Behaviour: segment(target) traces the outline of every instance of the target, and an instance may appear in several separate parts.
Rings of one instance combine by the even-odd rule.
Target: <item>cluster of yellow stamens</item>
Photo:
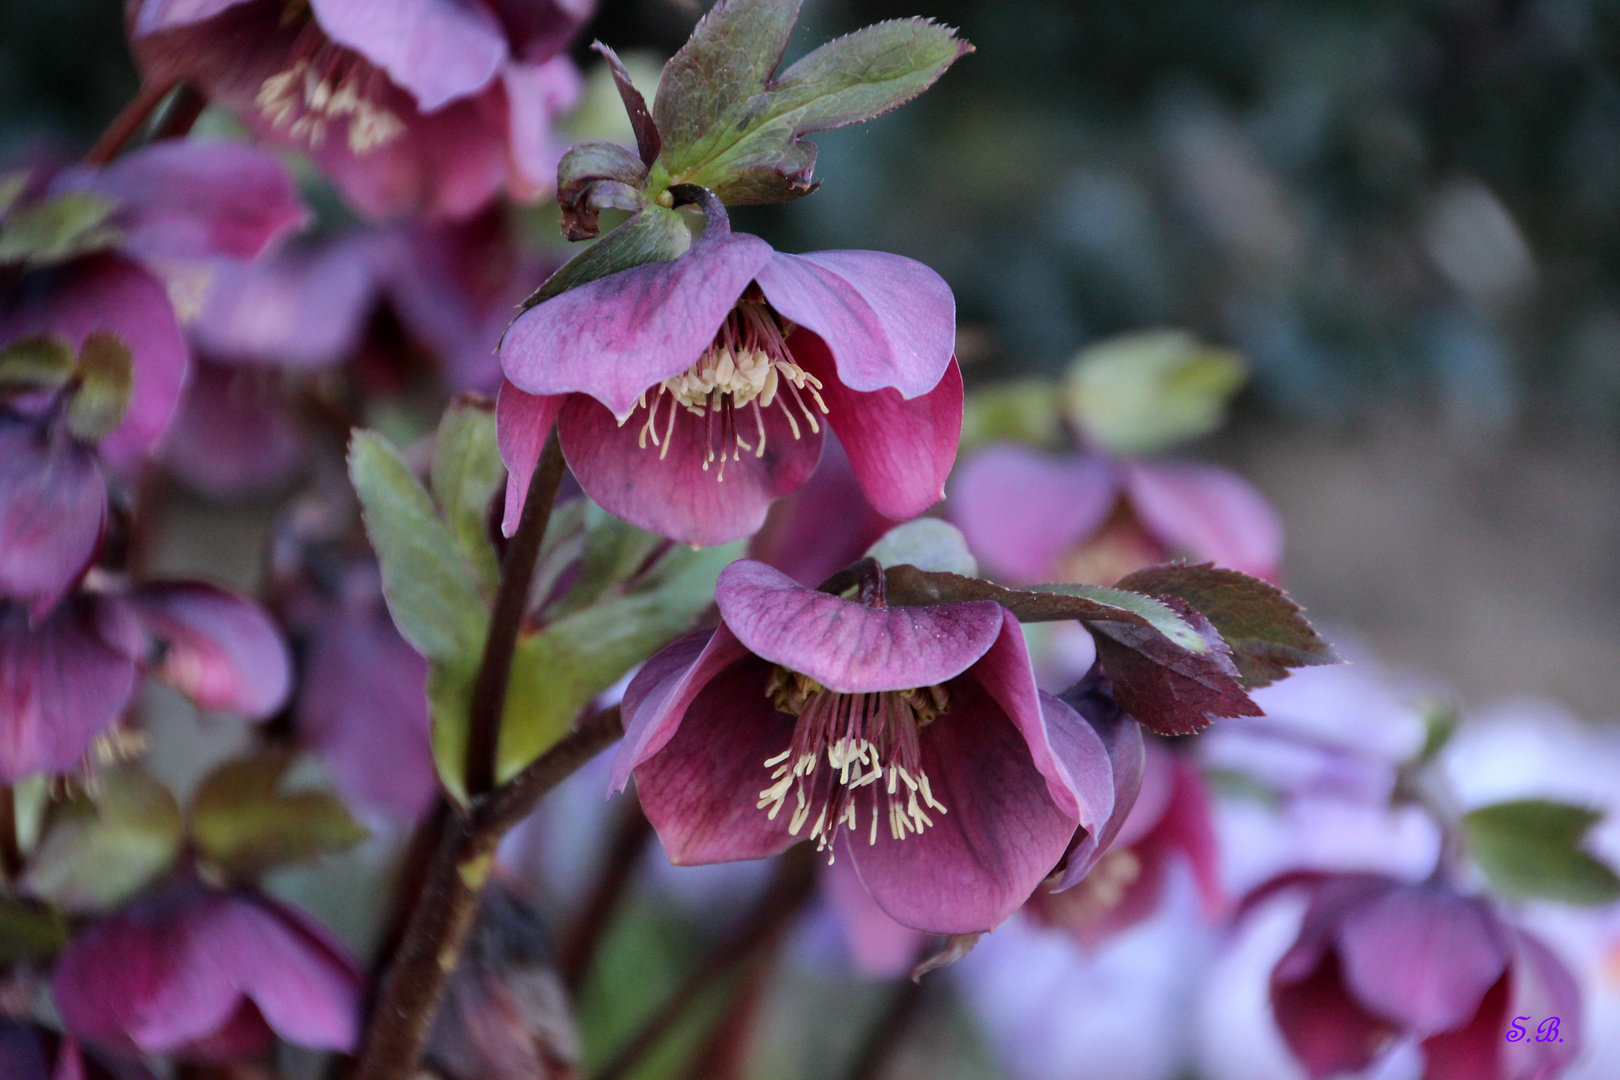
[[[358,155],[390,142],[404,133],[404,123],[391,111],[378,103],[377,96],[386,79],[366,59],[328,40],[300,3],[289,4],[285,19],[307,20],[291,51],[292,61],[288,68],[264,79],[256,96],[257,107],[274,128],[281,129],[315,149],[324,143],[329,125],[346,120],[348,147]]]
[[[798,717],[789,748],[764,762],[773,784],[760,792],[758,806],[774,821],[793,794],[795,801],[788,832],[796,837],[807,824],[819,850],[830,851],[838,828],[859,832],[858,793],[869,790],[867,844],[876,845],[880,815],[886,817],[889,836],[896,841],[921,832],[935,823],[927,811],[948,812],[932,792],[928,776],[920,767],[919,731],[949,709],[949,699],[943,686],[852,694],[830,691],[809,677],[777,666],[767,682],[766,692],[778,710]],[[819,768],[825,756],[827,769]]]
[[[762,302],[746,299],[738,303],[709,347],[690,368],[643,393],[638,407],[648,409],[638,440],[639,447],[658,446],[660,459],[667,458],[677,417],[682,410],[705,421],[705,472],[718,460],[717,479],[723,481],[725,460],[740,460],[743,450],[763,458],[767,441],[763,410],[779,405],[797,441],[801,436],[798,420],[788,402],[790,396],[813,434],[820,431],[816,410],[829,412],[819,393],[823,383],[793,362],[785,344],[786,333],[774,314]],[[755,430],[753,443],[744,437],[738,423],[738,412],[752,410]],[[661,438],[659,416],[666,393],[670,398]],[[807,395],[814,402],[815,410],[805,401]]]

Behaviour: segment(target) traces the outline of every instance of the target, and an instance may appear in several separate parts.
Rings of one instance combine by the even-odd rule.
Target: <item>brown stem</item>
[[[710,1031],[704,1044],[689,1064],[685,1074],[686,1080],[742,1080],[746,1070],[750,1036],[763,1007],[765,992],[777,953],[772,949],[761,949],[747,964],[721,1014]]]
[[[15,883],[21,875],[24,864],[17,824],[15,791],[10,785],[0,786],[0,866],[8,883]]]
[[[741,930],[711,953],[666,1002],[657,1009],[591,1080],[616,1080],[628,1074],[646,1053],[653,1049],[684,1012],[719,980],[758,951],[773,944],[812,893],[817,867],[814,852],[808,845],[797,845],[781,858],[774,881]]]
[[[469,816],[451,817],[432,862],[424,888],[376,1000],[356,1080],[406,1080],[414,1076],[450,973],[454,969],[478,909],[479,898],[500,840],[509,829],[529,813],[540,798],[622,734],[617,706],[592,716],[486,800],[475,803]]]
[[[111,162],[137,133],[177,84],[177,79],[143,84],[136,97],[129,102],[112,121],[86,155],[85,160],[87,164],[99,166]]]
[[[896,988],[888,1005],[869,1030],[847,1073],[847,1080],[879,1080],[905,1038],[918,1014],[926,993],[925,986],[920,980],[906,979]]]
[[[188,135],[208,103],[208,99],[200,92],[187,83],[182,82],[157,120],[150,137],[151,141],[174,138],[182,138]]]
[[[581,988],[605,929],[609,925],[652,832],[651,825],[632,795],[626,798],[603,868],[587,900],[563,941],[558,953],[558,968],[565,986],[576,996]]]
[[[553,427],[531,479],[517,532],[508,545],[502,562],[500,581],[472,697],[465,781],[469,799],[485,795],[495,787],[499,736],[512,660],[527,605],[535,567],[565,466],[556,431]]]

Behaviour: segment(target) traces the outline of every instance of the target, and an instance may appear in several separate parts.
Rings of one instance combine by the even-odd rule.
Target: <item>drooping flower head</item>
[[[561,148],[553,139],[550,120],[571,106],[581,90],[578,74],[561,50],[595,8],[591,0],[520,0],[516,2],[409,0],[383,6],[357,0],[138,0],[129,8],[130,36],[148,81],[188,80],[241,117],[259,137],[307,150],[362,212],[380,218],[410,213],[462,217],[483,208],[503,187],[517,198],[531,198],[550,188]]]
[[[879,907],[900,923],[934,933],[974,933],[996,926],[1060,863],[1079,829],[1098,830],[1115,807],[1108,749],[1091,725],[1060,700],[1038,692],[1016,618],[991,601],[889,608],[874,594],[855,601],[803,588],[765,565],[744,559],[723,571],[717,593],[723,624],[677,642],[650,660],[625,693],[627,734],[616,761],[614,785],[621,788],[633,770],[644,809],[675,863],[702,863],[770,857],[805,839],[852,864]]]
[[[562,293],[527,310],[509,328],[500,352],[506,377],[500,400],[501,453],[511,471],[506,526],[514,529],[529,477],[553,421],[569,464],[591,498],[626,521],[698,546],[726,542],[758,530],[772,500],[800,488],[816,467],[826,426],[837,433],[867,499],[882,515],[912,518],[940,499],[960,432],[963,384],[954,359],[954,298],[939,275],[912,260],[873,251],[835,251],[796,256],[774,251],[758,237],[730,233],[722,208],[711,200],[705,237],[675,259],[625,270]]]

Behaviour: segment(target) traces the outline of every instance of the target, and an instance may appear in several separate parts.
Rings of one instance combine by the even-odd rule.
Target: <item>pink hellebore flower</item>
[[[1366,1068],[1396,1036],[1420,1040],[1427,1080],[1542,1080],[1555,1075],[1581,1051],[1581,1002],[1574,978],[1543,943],[1503,921],[1486,901],[1461,895],[1438,883],[1407,884],[1376,874],[1286,876],[1263,891],[1304,880],[1312,895],[1297,941],[1271,972],[1271,999],[1276,1021],[1291,1049],[1314,1080]],[[1509,1026],[1514,1016],[1532,1017],[1526,1038],[1508,1041]],[[1536,1041],[1536,1025],[1557,1016],[1558,1037]]]
[[[1282,528],[1276,512],[1246,480],[1220,467],[1186,462],[1119,461],[1096,453],[1057,456],[1010,444],[991,445],[968,460],[951,484],[950,515],[987,571],[1008,582],[1026,584],[1060,580],[1081,580],[1109,584],[1135,569],[1182,554],[1267,579],[1276,579],[1282,546]]]
[[[561,50],[594,10],[593,0],[398,0],[384,5],[367,0],[131,0],[129,18],[133,49],[149,81],[186,80],[243,118],[259,137],[306,149],[358,209],[372,217],[419,215],[461,217],[478,211],[503,188],[516,198],[529,199],[551,189],[562,146],[552,138],[551,120],[576,102],[582,86],[577,72]]]
[[[878,906],[898,923],[934,934],[987,931],[1016,909],[1064,856],[1079,829],[1097,831],[1114,809],[1114,790],[1107,748],[1094,729],[1064,702],[1038,692],[1017,619],[991,601],[888,609],[878,597],[862,603],[806,589],[764,564],[742,559],[721,573],[716,596],[723,623],[670,645],[645,665],[625,694],[626,735],[615,762],[613,788],[622,788],[634,770],[641,804],[674,863],[693,864],[767,858],[805,839],[849,861]]]
[[[255,1057],[267,1050],[274,1035],[305,1047],[349,1052],[357,1045],[364,989],[359,971],[340,945],[310,917],[260,894],[247,891],[220,892],[187,880],[147,895],[78,934],[57,961],[52,982],[53,998],[70,1034],[116,1051],[168,1055],[190,1060],[227,1062]]]
[[[911,259],[866,250],[785,255],[752,235],[732,234],[716,207],[703,238],[674,260],[635,267],[570,290],[529,309],[511,324],[500,351],[506,378],[499,404],[502,456],[511,472],[505,528],[511,532],[546,435],[554,421],[569,465],[588,494],[607,510],[641,527],[696,545],[721,544],[758,530],[772,501],[801,487],[817,466],[825,423],[836,433],[865,495],[878,512],[900,520],[917,515],[941,498],[960,434],[963,383],[954,358],[954,297],[938,274]]]

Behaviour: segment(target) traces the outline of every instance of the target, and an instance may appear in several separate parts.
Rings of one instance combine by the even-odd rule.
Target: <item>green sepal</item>
[[[673,260],[689,249],[692,235],[684,219],[677,211],[649,203],[628,220],[604,236],[559,269],[520,305],[519,314],[561,293],[618,272],[649,263]]]
[[[1479,808],[1465,815],[1461,821],[1469,850],[1495,891],[1504,897],[1549,899],[1577,905],[1603,905],[1620,898],[1620,881],[1613,869],[1580,847],[1589,832],[1603,817],[1599,811],[1547,800],[1528,799],[1498,803]]]
[[[218,765],[200,784],[187,807],[188,832],[198,854],[224,880],[249,882],[268,869],[346,850],[370,835],[333,793],[313,790],[282,791],[283,781],[295,758],[290,752],[268,749]]]
[[[68,428],[79,441],[94,444],[117,428],[127,412],[133,389],[133,356],[127,344],[111,333],[98,331],[89,335],[85,340],[79,354],[76,371],[78,384],[69,402],[66,416]]]
[[[34,268],[50,265],[114,246],[121,238],[120,232],[107,223],[118,206],[114,200],[87,192],[71,192],[33,202],[8,213],[0,224],[0,263],[21,263]]]
[[[0,392],[7,390],[27,390],[56,389],[66,384],[73,374],[76,361],[71,345],[63,339],[52,335],[33,335],[13,340],[0,353]]]
[[[63,913],[50,906],[0,896],[0,964],[8,967],[19,963],[44,961],[55,955],[67,943],[69,928]]]
[[[895,526],[876,541],[865,554],[886,568],[904,564],[926,571],[950,573],[971,577],[978,574],[977,562],[968,547],[965,537],[955,526],[939,518],[924,517]]]
[[[57,808],[22,880],[25,893],[47,899],[69,913],[88,913],[109,910],[137,893],[170,869],[181,849],[183,836],[182,815],[174,797],[162,784],[131,766],[122,766],[98,774],[92,781],[91,794],[79,794]]]
[[[1091,440],[1115,454],[1130,456],[1148,454],[1214,431],[1224,420],[1226,405],[1247,378],[1247,366],[1241,357],[1231,351],[1202,344],[1192,335],[1183,331],[1157,330],[1116,337],[1085,349],[1071,365],[1063,400],[1069,419]]]

